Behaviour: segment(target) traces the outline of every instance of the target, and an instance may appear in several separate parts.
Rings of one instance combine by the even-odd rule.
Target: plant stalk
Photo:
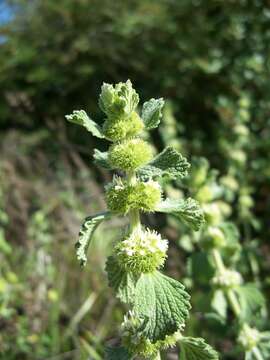
[[[130,224],[130,228],[131,232],[137,231],[141,229],[141,225],[140,216],[139,210],[130,210],[129,214]],[[134,172],[131,172],[127,173],[126,177],[128,185],[135,185],[137,181],[136,173]]]

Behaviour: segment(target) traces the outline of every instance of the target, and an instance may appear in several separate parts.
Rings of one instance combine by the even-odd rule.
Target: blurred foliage
[[[102,227],[91,247],[90,264],[86,272],[81,273],[75,262],[73,247],[80,223],[86,212],[90,214],[104,209],[100,188],[107,175],[97,166],[88,167],[94,147],[103,145],[102,140],[90,140],[80,127],[67,127],[63,116],[75,108],[87,110],[92,117],[101,120],[96,106],[99,89],[103,81],[115,83],[130,78],[145,101],[154,94],[170,100],[160,130],[153,133],[153,143],[160,150],[166,145],[175,146],[189,158],[193,156],[206,157],[209,161],[195,159],[189,185],[194,184],[193,194],[202,202],[217,202],[229,222],[233,221],[238,228],[244,250],[236,261],[241,271],[248,280],[255,281],[269,299],[270,281],[269,263],[270,169],[269,155],[270,149],[270,90],[269,86],[270,2],[266,0],[207,0],[135,0],[99,0],[6,0],[6,5],[11,8],[12,18],[0,26],[0,136],[1,140],[0,229],[0,328],[0,359],[41,359],[80,348],[92,359],[103,359],[103,342],[115,334],[115,324],[120,320],[121,308],[112,313],[113,301],[107,288],[103,268],[105,256],[104,242],[112,243],[117,234],[112,223],[108,228]],[[192,252],[198,249],[196,239],[172,219],[161,217],[156,221],[151,216],[144,221],[161,229],[171,241],[172,255],[167,270],[179,277],[184,277],[192,290],[194,277],[184,271],[184,265]],[[217,345],[226,359],[235,359],[235,354],[230,355],[232,344],[229,337]],[[166,190],[177,196],[185,191],[185,183],[176,183]],[[195,308],[200,310],[199,301],[205,285],[193,292]],[[200,315],[195,313],[193,332],[199,333]],[[199,335],[209,338],[212,329],[205,328]],[[66,355],[72,359],[79,358],[76,351]],[[225,336],[227,329],[219,325],[219,331]],[[196,254],[198,261],[207,261]]]

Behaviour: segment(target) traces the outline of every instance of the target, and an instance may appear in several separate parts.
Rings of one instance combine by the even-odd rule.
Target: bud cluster
[[[159,183],[151,180],[147,182],[138,182],[134,184],[130,184],[125,180],[118,177],[114,177],[113,182],[109,184],[106,188],[106,199],[108,208],[115,213],[124,214],[128,213],[131,210],[139,210],[149,212],[154,211],[157,205],[161,200],[162,193]]]

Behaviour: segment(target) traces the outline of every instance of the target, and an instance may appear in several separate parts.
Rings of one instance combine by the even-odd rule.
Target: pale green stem
[[[241,308],[239,302],[235,293],[232,289],[228,289],[225,293],[228,299],[230,305],[236,317],[239,318],[241,313]],[[216,267],[218,271],[221,275],[225,273],[226,268],[224,264],[220,253],[217,249],[213,249],[212,252],[213,257]]]
[[[140,215],[139,210],[130,210],[129,214],[130,222],[130,228],[131,232],[135,231],[136,230],[140,230],[141,228]],[[127,182],[129,185],[133,185],[136,184],[137,180],[135,172],[128,172],[126,178],[127,178]]]
[[[161,357],[160,352],[158,352],[154,360],[161,360]]]

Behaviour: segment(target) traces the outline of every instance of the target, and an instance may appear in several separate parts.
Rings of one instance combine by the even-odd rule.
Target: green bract
[[[84,111],[76,111],[66,118],[70,121],[82,125],[95,136],[115,142],[109,148],[108,152],[101,152],[95,148],[94,157],[96,164],[109,170],[116,169],[123,171],[123,177],[114,176],[112,182],[105,187],[106,206],[111,211],[86,218],[82,227],[77,244],[77,257],[81,264],[85,265],[87,258],[87,251],[94,231],[100,222],[114,215],[128,215],[130,220],[129,226],[125,230],[125,235],[117,241],[106,263],[109,284],[114,290],[117,297],[129,307],[129,311],[122,325],[120,346],[107,348],[105,358],[109,360],[130,360],[139,357],[145,359],[159,359],[159,351],[174,345],[180,338],[190,311],[190,297],[181,283],[159,272],[163,266],[167,256],[168,242],[158,232],[142,227],[140,220],[140,213],[157,211],[172,214],[184,222],[192,229],[198,230],[204,221],[203,212],[197,201],[190,198],[177,200],[173,199],[162,200],[162,189],[159,182],[160,178],[173,179],[181,179],[185,177],[190,166],[186,159],[172,147],[168,147],[152,159],[152,147],[138,136],[145,129],[152,129],[158,126],[162,117],[163,99],[152,99],[142,105],[141,116],[136,112],[139,98],[130,81],[114,85],[104,84],[100,95],[99,104],[106,117],[102,127],[89,118]],[[211,347],[203,343],[200,349],[201,353],[210,352]]]

